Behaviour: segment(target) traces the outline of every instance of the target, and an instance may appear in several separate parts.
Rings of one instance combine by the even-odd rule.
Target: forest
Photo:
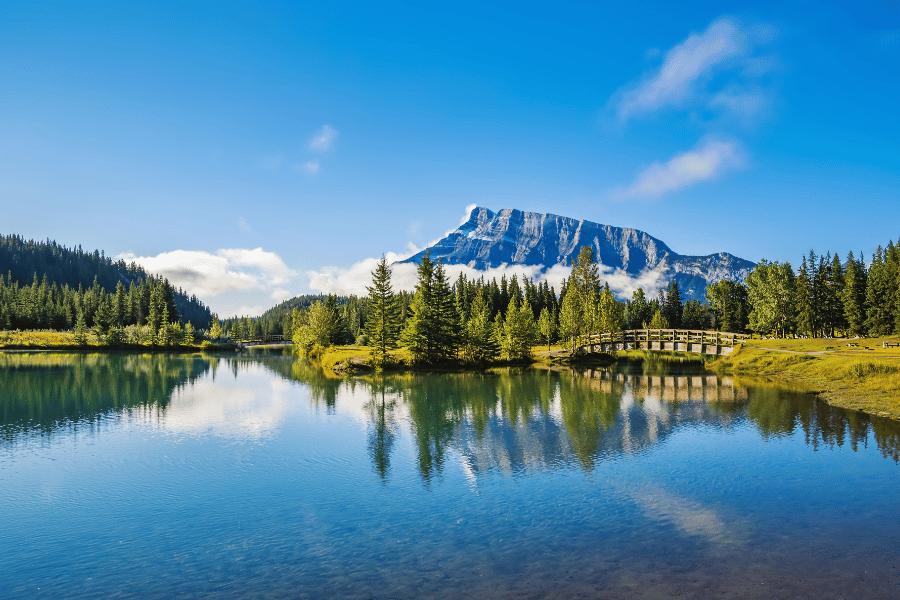
[[[206,329],[213,321],[213,314],[199,299],[171,286],[167,280],[150,275],[135,263],[127,264],[123,261],[113,261],[97,251],[90,253],[78,249],[68,249],[52,241],[41,242],[27,241],[19,236],[0,236],[0,328],[25,330],[46,329],[66,330],[76,328],[81,317],[86,328],[98,327],[107,332],[112,328],[147,325],[149,318],[155,330],[161,325],[155,321],[164,317],[166,322]]]

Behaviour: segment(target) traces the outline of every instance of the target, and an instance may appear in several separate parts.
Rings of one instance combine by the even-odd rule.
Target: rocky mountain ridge
[[[430,251],[433,259],[440,259],[447,265],[463,264],[480,271],[508,265],[527,265],[548,269],[556,265],[570,266],[583,245],[591,246],[601,268],[601,274],[624,273],[635,279],[652,271],[659,273],[658,281],[665,285],[672,280],[676,281],[685,298],[702,299],[707,285],[726,279],[744,282],[756,263],[723,252],[702,256],[688,256],[675,253],[662,241],[642,231],[608,225],[551,214],[532,213],[514,209],[504,209],[498,212],[479,207],[472,210],[467,221],[430,247],[401,262],[418,262],[426,250]]]

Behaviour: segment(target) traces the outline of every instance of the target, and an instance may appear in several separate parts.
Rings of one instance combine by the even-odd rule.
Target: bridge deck
[[[666,351],[678,351],[717,355],[729,353],[749,336],[745,334],[715,331],[676,329],[638,329],[604,333],[580,338],[576,344],[580,348],[604,352],[622,350],[640,349]]]

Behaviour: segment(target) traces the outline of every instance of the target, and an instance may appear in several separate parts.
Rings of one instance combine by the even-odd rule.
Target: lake
[[[900,598],[900,426],[894,421],[834,408],[808,394],[715,376],[696,363],[632,362],[595,370],[507,370],[489,373],[396,374],[378,378],[339,380],[286,353],[259,351],[238,355],[0,353],[0,598],[397,598]]]

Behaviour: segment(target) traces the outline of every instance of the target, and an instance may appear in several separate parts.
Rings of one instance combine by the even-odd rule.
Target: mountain
[[[664,286],[670,279],[677,282],[684,298],[702,299],[707,286],[727,278],[744,283],[755,263],[724,252],[702,256],[686,256],[675,253],[662,241],[636,229],[618,227],[549,214],[543,214],[507,209],[496,212],[480,207],[472,210],[467,221],[429,248],[401,262],[418,262],[426,250],[430,251],[432,258],[440,259],[446,264],[463,264],[475,269],[482,270],[508,265],[538,266],[545,269],[557,265],[570,266],[583,245],[591,246],[598,261],[608,274],[620,270],[634,278],[652,271],[660,273],[659,283]]]

